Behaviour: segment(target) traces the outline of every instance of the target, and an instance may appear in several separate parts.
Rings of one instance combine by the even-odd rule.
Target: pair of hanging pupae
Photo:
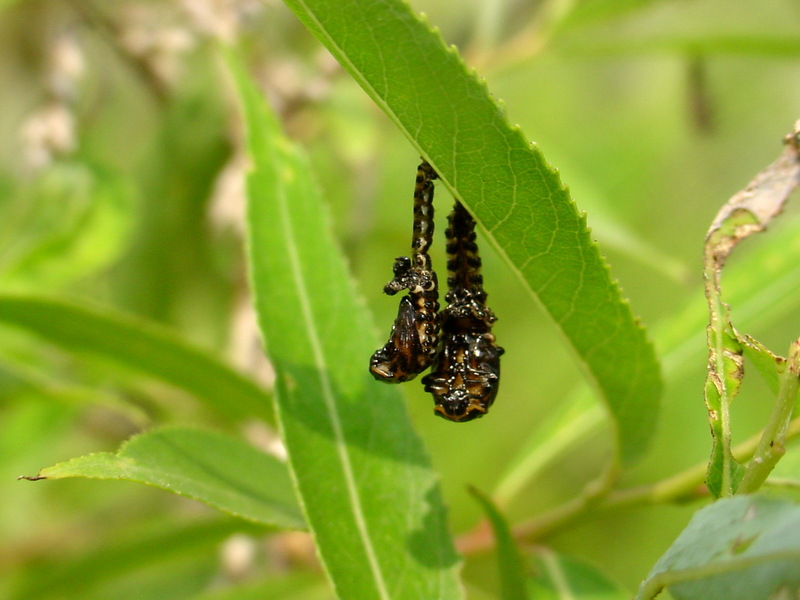
[[[389,339],[386,344],[371,356],[370,371],[379,382],[398,383],[411,380],[431,366],[431,372],[421,379],[426,391],[434,395],[436,414],[451,421],[464,422],[483,416],[494,402],[499,388],[500,357],[505,350],[497,345],[491,329],[496,317],[487,305],[475,230],[475,221],[458,200],[448,218],[449,225],[446,231],[448,263],[448,292],[445,297],[447,306],[439,312],[438,281],[428,252],[433,240],[434,224],[433,215],[434,180],[439,177],[427,162],[423,161],[418,167],[414,192],[414,214],[411,256],[403,256],[396,259],[393,267],[394,278],[383,288],[386,294],[393,295],[406,289],[409,293],[401,299]]]

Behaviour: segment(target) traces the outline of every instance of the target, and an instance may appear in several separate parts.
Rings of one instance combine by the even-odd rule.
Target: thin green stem
[[[704,461],[663,480],[648,485],[625,489],[615,490],[598,495],[598,490],[604,490],[603,486],[598,484],[607,480],[609,472],[591,484],[576,498],[534,519],[520,524],[514,528],[514,534],[518,539],[537,540],[548,535],[570,523],[589,515],[591,509],[606,510],[630,506],[684,502],[707,497],[708,493],[704,485],[707,463]],[[744,460],[754,455],[762,437],[760,433],[739,444],[733,450],[733,454]],[[789,423],[784,435],[784,441],[800,436],[800,417]]]
[[[751,493],[760,488],[776,464],[785,453],[785,443],[787,432],[797,397],[800,380],[797,375],[800,371],[800,339],[791,345],[788,361],[785,371],[781,374],[778,394],[776,400],[775,406],[763,431],[753,457],[748,464],[744,475],[738,489],[738,493]]]
[[[559,506],[540,517],[519,525],[514,530],[516,537],[531,538],[538,539],[547,535],[567,524],[583,514],[588,513],[591,508],[602,504],[604,499],[610,494],[618,473],[618,464],[612,460],[604,471],[595,479],[589,482],[575,498]]]
[[[707,242],[704,275],[706,295],[709,307],[709,324],[707,330],[707,339],[709,350],[709,381],[716,390],[718,397],[714,397],[707,384],[706,389],[706,401],[714,440],[715,448],[712,464],[721,455],[722,463],[720,496],[724,497],[733,495],[732,467],[730,447],[731,443],[729,406],[735,391],[728,388],[726,357],[726,328],[729,324],[729,316],[727,307],[720,299],[720,273],[722,260],[716,257],[713,251],[714,246]]]
[[[706,462],[701,462],[664,480],[645,486],[612,492],[601,504],[601,508],[614,508],[622,506],[648,504],[657,504],[671,502],[678,502],[703,497],[707,494],[703,487],[706,466]],[[733,454],[745,460],[754,455],[763,433],[759,433],[739,444],[733,450]],[[800,436],[800,417],[790,422],[785,431],[785,440]]]

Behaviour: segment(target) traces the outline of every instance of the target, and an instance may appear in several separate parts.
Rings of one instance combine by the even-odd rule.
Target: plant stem
[[[781,375],[778,394],[774,408],[760,438],[753,457],[748,464],[737,493],[751,493],[760,488],[776,464],[785,453],[785,442],[791,416],[796,402],[798,390],[800,386],[800,339],[791,345],[786,369]]]
[[[709,362],[708,377],[705,389],[705,397],[713,439],[712,457],[708,468],[718,465],[721,471],[721,479],[717,493],[723,498],[733,495],[734,485],[732,472],[735,467],[731,447],[730,404],[738,391],[742,375],[742,354],[730,348],[734,338],[731,330],[729,308],[720,298],[720,277],[725,255],[717,249],[722,245],[718,235],[710,235],[706,243],[704,276],[705,292],[709,307],[709,324],[707,328],[707,343],[709,350]],[[712,485],[712,491],[716,490],[716,486]]]
[[[588,515],[589,509],[606,510],[628,506],[685,502],[706,497],[708,493],[704,485],[707,463],[704,461],[661,481],[638,487],[611,491],[597,502],[591,502],[592,495],[589,487],[578,497],[534,519],[520,524],[514,528],[514,534],[518,539],[539,540],[570,523]],[[760,433],[737,445],[733,450],[733,454],[744,459],[754,455],[762,437]],[[784,441],[800,435],[800,417],[790,422],[784,431]]]
[[[599,477],[589,482],[578,496],[547,513],[541,518],[529,522],[535,532],[534,538],[538,538],[548,535],[574,519],[579,515],[587,513],[592,506],[602,506],[606,498],[611,492],[611,488],[618,474],[617,464],[612,463]],[[515,529],[515,534],[524,537],[530,537],[530,533],[525,531],[526,524],[522,524]]]

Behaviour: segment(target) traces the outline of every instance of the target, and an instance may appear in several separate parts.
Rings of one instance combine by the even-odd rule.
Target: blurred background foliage
[[[213,38],[220,28],[232,28],[290,135],[308,150],[346,255],[383,336],[397,305],[380,293],[395,256],[408,246],[413,171],[419,159],[407,141],[280,2],[275,1],[1,0],[0,28],[0,292],[66,296],[84,304],[114,307],[167,326],[270,386],[270,372],[261,355],[248,300],[243,260],[241,123]],[[754,3],[743,0],[440,0],[411,2],[461,52],[568,184],[636,314],[641,316],[665,361],[666,388],[660,426],[651,451],[624,480],[626,486],[652,482],[707,459],[710,444],[702,396],[705,366],[701,257],[704,234],[719,207],[780,153],[780,141],[800,114],[800,1]],[[69,480],[35,485],[13,479],[82,453],[113,449],[143,426],[172,421],[223,427],[181,393],[106,361],[59,350],[32,335],[0,323],[0,481],[0,598],[46,571],[53,580],[37,592],[41,598],[190,598],[223,584],[271,577],[252,597],[330,598],[305,535],[246,531],[200,504],[135,484]],[[499,342],[505,347],[503,389],[490,417],[465,427],[432,418],[430,400],[417,385],[406,389],[409,409],[441,475],[454,535],[470,532],[481,512],[464,485],[493,490],[507,465],[556,406],[586,385],[560,336],[496,253],[484,247],[485,278]],[[746,243],[733,258],[726,278],[740,303],[732,305],[735,324],[781,353],[800,330],[798,279],[775,285],[800,254],[800,216],[792,208],[767,234]],[[598,565],[632,590],[698,506],[664,505],[600,514],[548,537],[548,546]],[[573,496],[603,466],[609,439],[595,430],[527,482],[505,508],[512,522],[521,522]],[[761,382],[747,378],[733,423],[740,440],[756,432],[769,409]],[[465,577],[472,598],[493,597],[494,566],[488,553],[467,556]],[[270,435],[255,425],[246,434],[263,442]],[[439,210],[438,229],[443,232],[446,210]]]

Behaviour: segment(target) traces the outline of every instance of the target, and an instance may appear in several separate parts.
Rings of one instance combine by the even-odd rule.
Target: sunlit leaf
[[[307,161],[280,132],[275,118],[235,60],[231,60],[245,109],[250,156],[255,166],[248,179],[248,227],[251,275],[259,321],[268,354],[276,370],[276,401],[280,425],[308,524],[313,531],[323,563],[340,597],[352,600],[371,598],[389,599],[458,598],[462,595],[456,576],[458,558],[447,530],[438,482],[419,439],[411,427],[398,389],[375,381],[368,372],[368,359],[377,344],[362,301],[358,298],[343,259],[329,229],[328,217],[313,183]]]
[[[224,434],[193,429],[170,427],[141,434],[126,442],[117,453],[97,453],[75,458],[42,470],[35,479],[58,479],[74,477],[97,479],[134,481],[150,485],[201,501],[227,513],[261,524],[285,528],[302,529],[305,525],[296,502],[286,466],[275,458],[264,453],[243,442]]]

